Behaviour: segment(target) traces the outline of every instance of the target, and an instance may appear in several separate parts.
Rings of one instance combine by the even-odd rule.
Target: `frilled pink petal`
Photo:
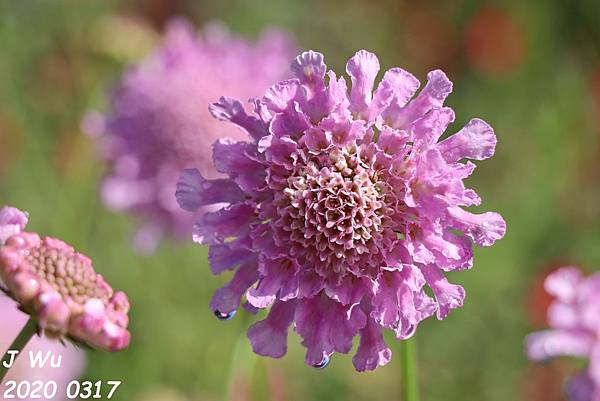
[[[288,109],[294,98],[296,97],[299,86],[299,82],[296,80],[284,80],[270,87],[266,92],[262,100],[263,102],[270,111],[276,113],[280,113]]]
[[[431,251],[433,258],[442,269],[446,271],[469,268],[472,266],[473,252],[469,238],[463,235],[457,235],[446,231],[442,236],[432,233],[428,233],[423,240],[423,244]]]
[[[378,280],[378,290],[371,300],[373,308],[370,315],[380,325],[394,330],[399,338],[408,338],[413,334],[419,322],[433,314],[435,310],[435,304],[423,291],[425,279],[419,269],[410,265],[403,265],[401,270],[383,271]]]
[[[259,269],[261,276],[257,287],[249,290],[247,295],[247,299],[250,304],[258,308],[265,308],[275,301],[276,297],[284,301],[294,298],[298,292],[298,276],[297,278],[298,267],[286,259],[268,259],[261,262]]]
[[[240,175],[248,175],[253,172],[264,170],[260,163],[248,156],[253,149],[252,145],[246,142],[236,141],[227,138],[223,138],[216,141],[213,145],[213,156],[215,167],[219,172],[235,176]]]
[[[418,95],[405,107],[394,115],[394,120],[391,127],[398,128],[404,128],[420,118],[432,109],[441,108],[446,98],[452,91],[452,83],[441,70],[435,70],[427,74],[428,82]]]
[[[372,296],[376,290],[376,283],[367,277],[358,277],[353,274],[347,274],[340,282],[339,284],[326,286],[325,291],[329,297],[344,305],[350,305],[350,306],[359,304],[363,298]]]
[[[297,143],[291,139],[287,137],[281,138],[273,138],[270,146],[266,154],[269,159],[275,164],[282,166],[287,169],[293,169],[295,161],[294,153],[297,149]]]
[[[381,328],[372,318],[368,318],[366,325],[360,332],[360,340],[357,352],[352,360],[357,371],[361,372],[374,370],[379,367],[387,364],[391,360],[392,352],[390,348],[386,345],[382,335]]]
[[[420,83],[416,77],[410,73],[400,68],[392,68],[385,73],[383,78],[374,94],[374,103],[384,104],[383,99],[390,97],[389,101],[385,101],[390,104],[385,110],[381,110],[383,119],[388,126],[395,126],[395,116],[410,100],[414,95],[419,87]],[[378,108],[377,112],[381,111]]]
[[[438,109],[434,109],[430,111],[411,125],[411,129],[415,140],[419,142],[419,146],[434,144],[444,132],[450,123],[454,122],[455,114],[451,108],[443,107]]]
[[[484,160],[494,155],[497,140],[494,131],[486,122],[480,119],[472,119],[468,124],[455,134],[449,137],[437,145],[448,163],[453,163],[465,158],[477,160]]]
[[[444,274],[437,266],[433,265],[422,266],[421,269],[429,287],[432,289],[438,305],[437,318],[440,320],[444,319],[452,309],[458,308],[462,306],[465,298],[465,291],[462,286],[449,283]]]
[[[385,127],[381,132],[379,136],[378,143],[382,150],[388,154],[393,155],[399,152],[405,151],[405,146],[410,136],[404,131],[400,131],[389,127]]]
[[[257,141],[268,134],[268,128],[263,122],[255,117],[248,115],[245,111],[243,106],[239,100],[224,96],[217,101],[209,106],[209,110],[213,117],[222,121],[228,121],[239,127],[250,135],[253,139]]]
[[[302,343],[307,349],[305,362],[312,366],[319,365],[334,352],[348,353],[352,346],[352,340],[359,330],[366,325],[366,314],[358,307],[352,308],[346,307],[324,295],[320,294],[313,298],[300,300],[295,314],[296,331],[303,339]]]
[[[589,333],[581,331],[555,330],[550,330],[533,333],[527,336],[525,341],[527,354],[530,359],[535,360],[543,360],[558,356],[575,356],[579,357],[589,355],[594,344],[594,337]]]
[[[242,203],[229,206],[221,209],[216,212],[207,213],[202,216],[199,221],[194,227],[194,233],[193,238],[195,242],[206,244],[216,244],[225,242],[229,238],[236,237],[241,235],[248,231],[248,224],[256,218],[256,214],[253,206],[246,203]]]
[[[246,247],[239,246],[232,246],[233,243],[229,243],[210,246],[208,259],[211,270],[214,274],[220,274],[225,271],[232,269],[240,264],[245,262],[253,257],[254,253]]]
[[[267,356],[274,358],[281,358],[287,353],[287,344],[288,330],[294,319],[297,301],[293,300],[288,302],[276,301],[271,308],[267,318],[256,323],[251,326],[248,331],[248,337],[252,345],[254,352],[260,355]]]
[[[304,139],[306,145],[310,151],[317,153],[323,151],[327,149],[331,146],[331,133],[327,132],[320,128],[310,128],[306,133]]]
[[[277,137],[291,136],[290,137],[298,136],[298,134],[309,128],[311,124],[308,116],[299,110],[299,107],[296,103],[292,108],[285,113],[279,113],[275,114],[269,126],[269,132]]]
[[[294,74],[302,83],[307,85],[310,87],[318,87],[322,86],[327,67],[324,62],[323,54],[310,50],[300,54],[300,55],[295,58],[291,65],[291,69]]]
[[[181,208],[187,211],[195,212],[202,206],[218,203],[237,203],[243,200],[243,193],[239,187],[232,181],[228,179],[224,179],[206,180],[196,168],[191,169],[185,169],[177,183],[175,196]]]
[[[492,212],[488,212],[480,214],[473,214],[465,211],[458,207],[452,207],[447,209],[449,214],[456,221],[456,228],[460,229],[470,236],[477,245],[482,246],[490,246],[496,241],[500,239],[505,235],[506,229],[506,223],[502,217],[498,213]]]
[[[347,73],[351,77],[352,85],[350,96],[350,110],[355,113],[360,113],[366,110],[371,105],[374,82],[380,67],[379,62],[375,54],[363,50],[359,50],[347,63],[346,68]]]
[[[547,292],[564,302],[571,302],[577,297],[577,289],[584,279],[582,272],[576,266],[566,266],[568,267],[563,267],[549,274],[546,278],[544,283],[544,287]]]
[[[239,307],[242,297],[246,292],[259,278],[257,260],[251,260],[240,266],[236,271],[231,281],[225,286],[216,291],[210,303],[210,309],[216,314],[228,314],[234,311]]]
[[[565,391],[570,401],[596,401],[594,397],[594,393],[597,392],[597,386],[590,377],[587,371],[584,371],[580,373],[573,376],[567,380],[565,387]]]
[[[5,206],[0,209],[0,246],[4,244],[8,238],[21,232],[27,224],[28,220],[28,214],[16,208],[8,206]]]

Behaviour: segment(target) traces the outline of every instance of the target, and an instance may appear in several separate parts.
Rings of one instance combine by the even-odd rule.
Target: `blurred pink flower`
[[[45,382],[52,380],[57,382],[57,396],[51,401],[65,401],[65,390],[68,382],[77,378],[82,374],[85,367],[85,353],[77,349],[71,344],[67,343],[63,345],[59,342],[36,336],[29,343],[8,373],[3,382],[14,380],[18,382],[26,380],[32,382],[38,380]],[[26,324],[28,316],[18,310],[18,306],[14,301],[0,294],[0,314],[2,322],[0,329],[0,352],[7,350],[22,328]],[[43,368],[37,367],[32,369],[29,359],[29,350],[35,354],[42,352],[44,356],[48,352],[62,356],[61,368],[51,368],[48,364]]]
[[[551,329],[530,334],[526,339],[526,347],[529,358],[533,360],[542,360],[559,356],[569,356],[580,357],[589,359],[589,365],[587,370],[569,380],[566,390],[573,401],[600,401],[600,272],[585,278],[579,269],[575,267],[563,267],[550,274],[545,281],[545,290],[556,298],[548,309],[548,321]]]
[[[130,335],[127,329],[129,305],[127,297],[123,292],[115,292],[101,276],[96,273],[89,258],[74,251],[72,247],[57,239],[49,237],[42,238],[36,233],[22,231],[27,223],[27,215],[16,208],[6,207],[0,209],[0,278],[6,293],[19,303],[22,310],[30,314],[48,337],[57,338],[67,337],[94,347],[113,352],[129,347]]]
[[[199,36],[190,24],[182,20],[174,20],[167,26],[164,42],[142,62],[125,73],[110,99],[110,110],[107,116],[92,113],[84,120],[84,129],[90,133],[101,136],[104,156],[111,169],[102,185],[102,197],[106,205],[113,210],[130,212],[141,217],[144,222],[135,239],[135,246],[142,251],[151,252],[166,231],[182,239],[191,233],[192,225],[189,214],[178,208],[173,195],[178,176],[182,169],[197,166],[207,177],[216,178],[219,174],[212,165],[211,144],[219,138],[245,139],[247,134],[232,126],[220,123],[210,116],[208,106],[224,94],[245,99],[261,94],[271,83],[287,76],[289,61],[295,51],[295,47],[286,35],[278,31],[268,31],[254,44],[233,36],[220,25],[209,26]]]

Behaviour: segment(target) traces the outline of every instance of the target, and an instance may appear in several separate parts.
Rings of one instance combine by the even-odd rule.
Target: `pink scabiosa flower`
[[[526,347],[529,358],[533,360],[542,360],[559,356],[571,356],[588,358],[590,362],[587,370],[573,377],[567,382],[566,391],[572,401],[600,401],[600,272],[586,278],[577,267],[563,267],[550,274],[545,281],[545,290],[556,298],[548,309],[548,322],[552,329],[531,334],[526,339]]]
[[[463,159],[483,160],[493,155],[496,141],[492,128],[480,119],[471,120],[462,130],[440,142],[439,138],[454,117],[453,111],[442,104],[453,86],[442,71],[432,71],[424,88],[415,96],[420,81],[399,67],[387,71],[373,92],[379,65],[376,55],[363,50],[356,53],[346,64],[352,87],[348,93],[345,79],[326,69],[322,54],[311,51],[300,54],[291,65],[295,78],[273,85],[262,98],[251,100],[255,115],[248,115],[239,101],[224,96],[210,108],[214,116],[247,130],[247,141],[219,140],[212,146],[215,168],[229,178],[207,180],[198,169],[185,169],[179,181],[176,196],[182,208],[193,211],[210,204],[225,203],[219,210],[205,214],[195,224],[193,240],[210,245],[209,260],[214,274],[235,270],[232,280],[212,298],[211,309],[221,318],[231,317],[245,294],[249,309],[271,307],[267,318],[251,326],[248,335],[256,353],[277,358],[285,355],[288,327],[293,324],[307,350],[305,363],[318,367],[325,366],[334,352],[349,353],[355,335],[361,336],[354,362],[357,371],[373,370],[389,361],[392,354],[381,336],[384,328],[392,329],[400,340],[411,337],[422,320],[434,314],[440,319],[464,303],[465,289],[448,281],[443,273],[472,267],[472,243],[487,247],[505,234],[505,221],[496,213],[471,214],[462,208],[481,203],[475,192],[464,187],[463,180],[472,173],[475,165]],[[425,292],[426,285],[432,290],[433,298]]]
[[[144,221],[134,240],[137,250],[148,252],[153,250],[160,239],[167,232],[181,238],[189,236],[192,231],[189,214],[179,208],[173,197],[177,180],[182,169],[195,166],[207,177],[214,178],[221,176],[212,165],[210,146],[217,138],[230,137],[241,141],[246,135],[232,126],[220,124],[209,115],[208,105],[222,94],[245,98],[263,92],[273,82],[288,76],[288,62],[295,52],[295,47],[286,35],[278,31],[267,31],[255,44],[233,37],[222,27],[213,24],[199,36],[190,25],[182,20],[174,20],[168,25],[163,43],[142,62],[125,73],[110,100],[110,111],[106,117],[93,113],[84,120],[84,129],[92,134],[99,135],[104,157],[110,166],[110,171],[103,182],[101,192],[104,203],[113,210],[134,213]]]
[[[25,354],[32,351],[34,356],[41,352],[43,356],[50,352],[61,357],[61,369],[52,368],[48,363],[43,367],[31,368],[28,355],[18,359],[8,373],[4,380],[14,380],[18,383],[25,380],[31,382],[39,380],[45,383],[52,380],[57,382],[58,394],[53,400],[58,401],[66,400],[66,387],[70,381],[78,378],[83,372],[85,365],[85,353],[69,344],[64,345],[40,336],[31,340],[24,350]],[[10,345],[12,340],[17,336],[19,329],[27,323],[27,315],[19,311],[14,301],[0,294],[0,316],[2,316],[2,325],[0,329],[0,350],[6,350]]]
[[[16,208],[4,207],[0,211],[0,278],[4,292],[19,303],[21,309],[35,319],[40,329],[50,338],[68,338],[80,343],[115,353],[129,346],[130,334],[127,329],[129,305],[127,296],[122,292],[115,292],[101,276],[96,273],[89,258],[74,251],[72,247],[57,239],[49,237],[42,238],[36,233],[22,231],[27,223],[27,215]]]

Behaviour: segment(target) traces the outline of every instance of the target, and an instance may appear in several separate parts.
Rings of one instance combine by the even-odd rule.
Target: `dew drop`
[[[232,311],[228,313],[224,313],[217,310],[215,310],[214,313],[216,317],[220,320],[227,321],[225,320],[230,320],[236,315],[237,311],[235,310]]]
[[[313,366],[314,368],[319,369],[323,369],[329,365],[330,361],[330,357],[326,355],[325,355],[322,361],[321,362],[314,365]]]

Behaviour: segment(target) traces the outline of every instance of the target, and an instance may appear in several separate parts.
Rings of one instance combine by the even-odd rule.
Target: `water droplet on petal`
[[[330,357],[328,356],[326,354],[321,362],[314,365],[312,366],[315,368],[319,369],[323,369],[328,366],[330,362]]]
[[[237,311],[238,310],[234,310],[227,313],[224,313],[217,310],[215,310],[214,313],[216,317],[220,320],[225,320],[223,321],[230,320],[236,315]]]

